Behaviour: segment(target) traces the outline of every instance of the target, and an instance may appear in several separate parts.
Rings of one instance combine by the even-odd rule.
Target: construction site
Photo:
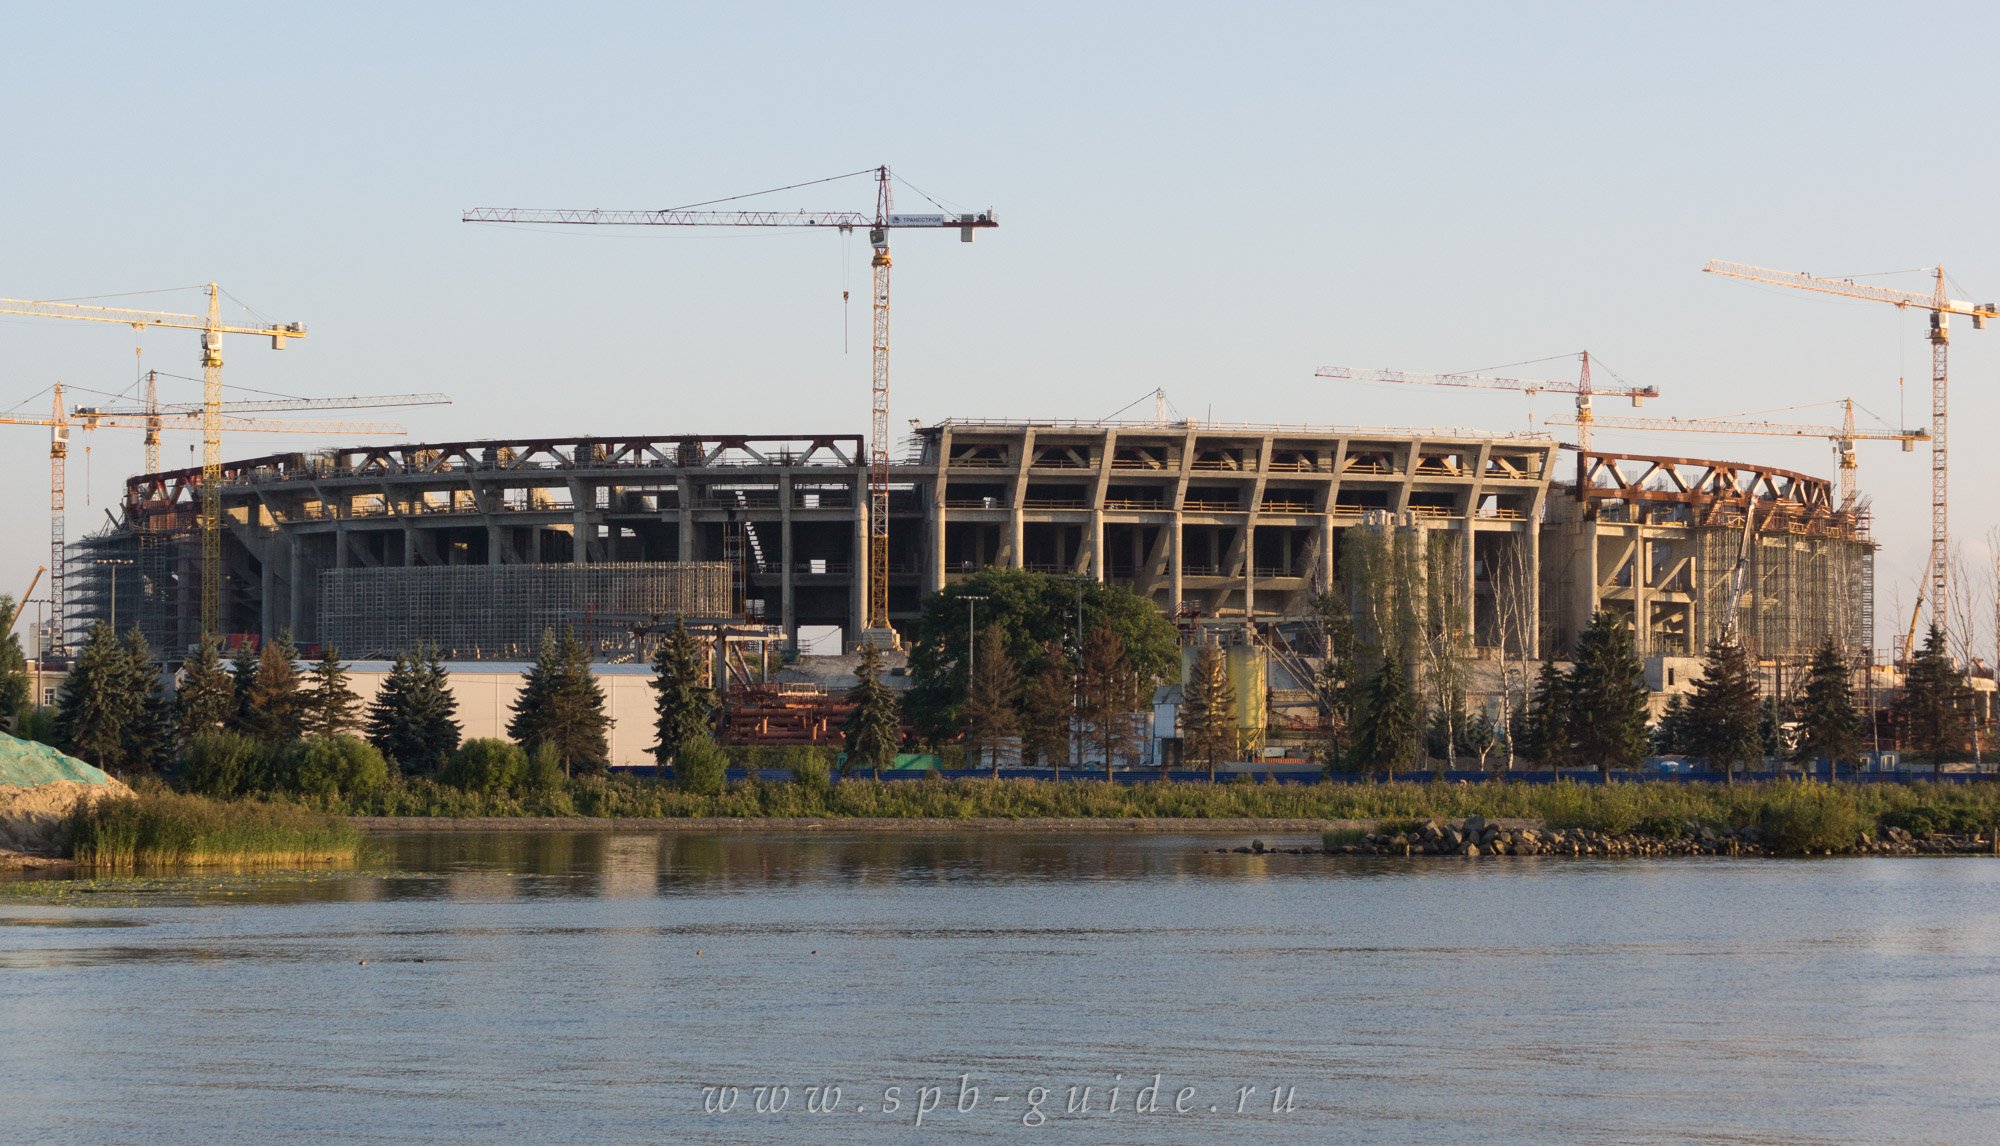
[[[1873,540],[1854,472],[1857,441],[1929,442],[1933,469],[1932,616],[1945,610],[1945,321],[1951,313],[1987,320],[1994,308],[1933,297],[1714,262],[1711,273],[1928,309],[1933,318],[1935,404],[1929,429],[1857,430],[1850,401],[1841,425],[1598,417],[1593,398],[1655,399],[1657,388],[1594,380],[1587,351],[1574,381],[1323,368],[1322,379],[1573,395],[1573,433],[1238,424],[1181,418],[1091,421],[943,419],[892,439],[889,427],[889,237],[903,228],[973,234],[999,225],[993,213],[898,214],[883,166],[873,212],[467,210],[465,222],[815,228],[866,234],[873,253],[873,348],[868,433],[748,425],[730,433],[636,432],[607,436],[424,441],[225,458],[224,430],[376,434],[399,425],[251,420],[266,411],[433,404],[443,395],[222,402],[222,336],[252,335],[278,348],[307,337],[304,323],[225,324],[213,283],[206,315],[0,299],[0,313],[201,331],[203,402],[162,407],[148,384],[144,405],[66,408],[59,387],[50,417],[4,420],[51,428],[50,650],[58,660],[98,620],[141,631],[162,659],[177,659],[207,634],[230,644],[278,637],[376,660],[426,647],[459,664],[521,662],[547,630],[573,631],[604,665],[644,663],[665,624],[692,623],[714,644],[718,684],[748,690],[725,722],[740,738],[815,741],[832,736],[828,690],[779,690],[770,666],[801,654],[903,645],[929,597],[984,569],[1024,570],[1126,587],[1183,629],[1184,639],[1253,649],[1265,702],[1246,701],[1245,726],[1308,729],[1320,720],[1318,602],[1335,593],[1358,609],[1385,584],[1422,606],[1468,661],[1467,700],[1508,706],[1518,665],[1561,657],[1600,610],[1627,619],[1656,695],[1685,687],[1692,662],[1716,642],[1744,642],[1781,693],[1786,672],[1830,638],[1856,666],[1877,663]],[[69,545],[63,521],[63,462],[71,429],[143,428],[149,452],[109,525]],[[1839,482],[1748,461],[1608,452],[1592,448],[1593,427],[1826,439],[1836,447]],[[161,427],[200,424],[202,465],[164,470],[156,462]],[[1349,555],[1381,552],[1383,544],[1421,558],[1393,568]]]

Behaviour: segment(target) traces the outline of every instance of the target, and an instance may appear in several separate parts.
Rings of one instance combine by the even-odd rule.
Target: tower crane
[[[863,641],[895,642],[888,614],[889,393],[890,231],[900,229],[957,229],[962,242],[971,242],[976,230],[999,226],[992,210],[976,213],[903,214],[894,211],[891,168],[884,166],[811,182],[820,183],[872,173],[877,181],[874,216],[852,211],[718,211],[685,209],[647,210],[475,208],[463,211],[462,222],[600,225],[715,226],[837,229],[842,234],[866,227],[873,252],[873,346],[871,379],[870,494],[867,631]]]
[[[1843,420],[1839,426],[1725,419],[1630,418],[1599,418],[1596,424],[1602,428],[1777,437],[1825,438],[1833,443],[1838,460],[1840,509],[1851,512],[1854,508],[1858,490],[1858,465],[1854,448],[1857,441],[1896,441],[1902,444],[1903,452],[1913,452],[1915,443],[1930,440],[1928,431],[1921,429],[1879,430],[1856,430],[1853,399],[1843,399]],[[1570,419],[1553,416],[1545,420],[1550,424],[1571,425],[1577,423]]]
[[[1948,602],[1949,537],[1948,522],[1948,368],[1949,316],[1969,316],[1976,331],[2000,314],[2000,304],[1964,302],[1947,297],[1943,267],[1933,267],[1934,288],[1931,294],[1919,293],[1712,259],[1703,268],[1706,273],[1850,298],[1888,303],[1900,308],[1930,312],[1930,341],[1932,345],[1932,413],[1930,427],[1932,490],[1931,548],[1929,562],[1933,622],[1942,627],[1946,622]]]
[[[117,324],[142,329],[150,327],[201,331],[204,398],[201,421],[203,436],[202,512],[199,519],[202,544],[201,621],[205,636],[218,633],[221,595],[220,531],[221,527],[220,471],[222,337],[226,334],[243,334],[269,338],[273,349],[283,349],[289,340],[306,337],[305,325],[298,323],[237,326],[221,321],[219,286],[213,282],[206,284],[207,306],[203,315],[93,306],[65,302],[0,298],[0,314]]]
[[[66,649],[65,610],[66,458],[72,427],[88,431],[101,428],[138,429],[145,431],[155,451],[159,429],[201,428],[205,436],[227,430],[277,433],[399,435],[405,432],[403,425],[388,422],[278,421],[224,417],[210,418],[206,409],[175,414],[141,415],[86,413],[64,408],[61,383],[55,384],[52,414],[47,417],[0,416],[0,425],[47,426],[51,431],[50,459],[51,535],[50,589],[52,629],[51,650],[60,656]],[[219,464],[214,486],[208,484],[208,468],[204,466],[203,524],[205,541],[210,489],[214,489],[219,510]],[[205,604],[203,636],[216,634],[218,630],[210,625]],[[204,549],[204,590],[210,565],[206,545]]]
[[[1579,443],[1583,449],[1590,449],[1591,428],[1594,418],[1591,401],[1594,394],[1629,398],[1636,408],[1645,400],[1659,397],[1658,389],[1652,386],[1599,389],[1592,384],[1589,351],[1585,350],[1577,354],[1580,361],[1580,378],[1576,382],[1515,379],[1467,373],[1435,374],[1388,370],[1373,370],[1344,367],[1325,367],[1315,371],[1316,377],[1357,381],[1518,391],[1532,395],[1543,391],[1574,394]]]
[[[442,393],[359,395],[319,398],[265,398],[222,401],[218,408],[226,416],[259,412],[406,407],[452,404],[451,396]],[[199,417],[203,408],[200,403],[159,403],[157,396],[157,371],[147,371],[144,404],[133,406],[76,406],[71,413],[78,419],[107,415],[142,416],[148,419],[145,442],[145,473],[159,471],[159,435],[165,419]]]

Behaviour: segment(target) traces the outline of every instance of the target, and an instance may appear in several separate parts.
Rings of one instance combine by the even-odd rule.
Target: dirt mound
[[[79,800],[93,801],[133,795],[131,789],[117,780],[108,778],[103,784],[72,781],[59,781],[27,787],[0,786],[0,854],[11,851],[40,855],[54,854],[60,846],[61,825]]]

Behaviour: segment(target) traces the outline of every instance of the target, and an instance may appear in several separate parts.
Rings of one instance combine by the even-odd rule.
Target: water
[[[1979,1140],[1993,1133],[2000,996],[2000,862],[1979,859],[1385,861],[1212,854],[1220,840],[1196,836],[497,834],[391,836],[360,872],[188,876],[0,886],[0,1137],[10,1141],[317,1140],[924,1141],[1037,1137],[1096,1142],[1408,1140]],[[785,1110],[758,1114],[755,1095],[710,1089],[789,1086]],[[1158,1073],[1157,1113],[1132,1109]],[[980,1094],[963,1114],[960,1075]],[[1064,1109],[1088,1085],[1086,1113]]]

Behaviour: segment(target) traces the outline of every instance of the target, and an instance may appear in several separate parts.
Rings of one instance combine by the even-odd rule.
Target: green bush
[[[704,736],[682,743],[676,751],[674,763],[675,781],[678,788],[687,793],[712,796],[721,794],[726,786],[727,759],[721,747],[710,737]]]
[[[512,792],[528,778],[530,765],[527,754],[512,742],[494,738],[479,738],[465,741],[452,755],[440,776],[443,782],[471,792],[492,793]],[[553,743],[545,742],[538,746],[538,755],[546,755],[555,772],[560,775],[559,755]]]
[[[367,742],[351,735],[336,735],[328,737],[310,737],[290,744],[278,758],[272,777],[272,788],[308,795],[326,797],[366,798],[387,786],[389,773],[387,762],[379,750]]]
[[[54,709],[29,705],[24,706],[14,714],[11,734],[20,739],[38,742],[54,746],[58,740]]]
[[[565,787],[565,778],[558,749],[552,743],[544,742],[529,756],[524,775],[522,785],[528,792],[545,795],[559,792]]]
[[[824,796],[831,788],[832,767],[828,752],[814,747],[800,747],[789,750],[787,764],[791,772],[793,783],[804,792],[816,796]]]
[[[228,730],[200,734],[193,738],[176,768],[175,785],[185,792],[217,798],[234,797],[259,786],[264,779],[267,749],[261,742]]]
[[[1858,809],[1852,792],[1814,781],[1774,784],[1757,814],[1756,823],[1762,842],[1768,850],[1794,855],[1850,850],[1870,824]]]

